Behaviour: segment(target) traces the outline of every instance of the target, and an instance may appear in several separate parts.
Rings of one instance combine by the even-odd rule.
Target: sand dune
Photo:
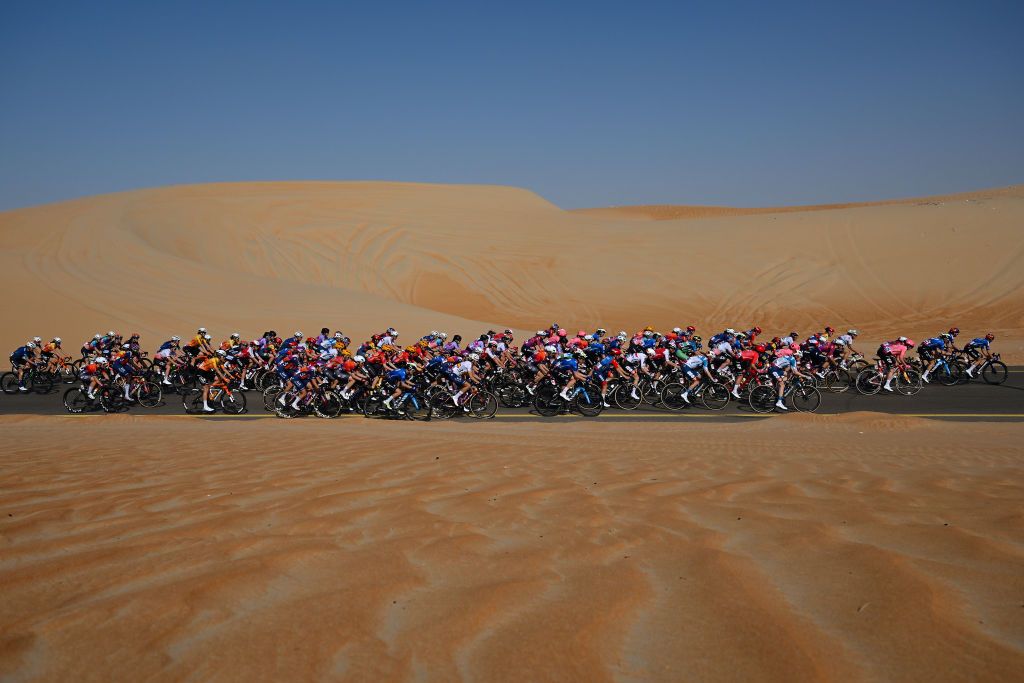
[[[12,348],[29,336],[61,334],[73,345],[107,327],[140,332],[152,340],[205,325],[221,337],[236,329],[250,336],[268,327],[310,330],[325,324],[359,337],[392,324],[414,334],[440,328],[466,333],[504,324],[523,331],[556,321],[567,327],[599,325],[618,329],[695,323],[703,330],[756,323],[773,333],[828,324],[859,327],[870,340],[902,333],[920,337],[956,323],[967,332],[995,331],[998,346],[1012,359],[1024,359],[1024,229],[1024,186],[935,200],[752,213],[742,210],[655,222],[628,219],[629,209],[594,214],[564,211],[526,190],[486,186],[441,186],[394,183],[250,183],[174,187],[106,195],[0,214],[0,282],[7,292],[25,292],[26,302],[0,333],[0,343]]]
[[[6,680],[456,680],[1013,680],[1024,665],[1024,474],[1017,426],[941,423],[867,413],[835,418],[807,416],[741,425],[562,423],[377,423],[358,418],[329,422],[231,421],[132,417],[87,418],[3,417],[5,485],[0,490],[0,675]]]

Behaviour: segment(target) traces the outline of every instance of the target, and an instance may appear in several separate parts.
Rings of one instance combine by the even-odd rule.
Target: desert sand
[[[0,285],[8,292],[23,292],[27,301],[0,331],[0,343],[11,350],[32,336],[63,336],[71,350],[98,331],[140,332],[149,344],[205,326],[219,339],[236,330],[250,337],[267,329],[317,331],[323,324],[359,339],[394,324],[409,337],[437,329],[470,334],[504,326],[531,331],[555,321],[568,328],[638,329],[650,323],[662,329],[693,323],[703,332],[757,323],[770,333],[853,326],[862,330],[866,348],[883,337],[933,335],[955,324],[971,335],[997,333],[997,349],[1013,362],[1024,358],[1024,185],[963,195],[858,205],[749,210],[700,207],[641,207],[567,212],[528,191],[506,187],[364,182],[201,184],[119,193],[0,213]]]
[[[697,680],[1016,680],[1024,666],[1024,475],[1019,425],[949,423],[860,413],[837,417],[796,416],[750,424],[475,423],[382,423],[358,418],[305,422],[132,417],[2,417],[4,483],[0,493],[0,674],[4,680],[506,680],[510,681]]]

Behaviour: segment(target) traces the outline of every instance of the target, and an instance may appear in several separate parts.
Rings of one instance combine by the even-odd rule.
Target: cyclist
[[[890,393],[894,391],[890,384],[900,366],[905,363],[905,358],[906,352],[915,345],[913,341],[904,336],[900,336],[897,340],[885,342],[879,348],[878,354],[884,365],[888,367],[885,377],[883,388]]]
[[[230,380],[230,376],[225,370],[223,366],[227,354],[224,350],[220,349],[199,362],[197,369],[198,374],[202,387],[203,412],[208,413],[215,412],[215,409],[209,407],[208,403],[211,384],[219,379],[226,383]]]
[[[18,348],[11,354],[10,359],[13,370],[17,376],[19,391],[24,392],[28,391],[24,384],[24,372],[37,364],[36,355],[37,344],[31,341],[26,344]]]
[[[798,350],[789,354],[781,354],[771,363],[770,374],[777,384],[777,400],[775,406],[783,411],[788,410],[784,402],[784,395],[787,378],[791,373],[801,378],[810,379],[809,375],[802,374],[798,367],[798,359],[802,356],[802,352]]]
[[[684,374],[691,381],[681,396],[686,403],[690,403],[689,394],[693,390],[698,386],[703,375],[710,382],[715,381],[709,369],[708,357],[703,353],[698,353],[691,356],[684,362],[683,366]]]
[[[89,399],[96,399],[96,392],[102,387],[102,380],[109,380],[109,371],[107,358],[103,356],[98,356],[95,360],[83,366],[79,375],[80,379],[86,387],[86,392]]]
[[[176,335],[169,340],[164,342],[159,348],[153,359],[155,363],[163,365],[163,378],[162,383],[166,385],[171,385],[169,378],[169,374],[172,366],[177,364],[175,357],[180,349],[180,337]]]
[[[991,346],[991,342],[995,340],[995,335],[990,332],[983,337],[975,338],[965,345],[964,350],[971,359],[972,362],[967,369],[967,375],[974,378],[974,371],[988,361],[992,359]]]
[[[943,336],[924,339],[918,346],[918,354],[924,370],[921,376],[922,380],[926,383],[930,382],[929,374],[935,366],[941,356],[945,354],[946,343],[944,337],[949,335],[941,335]]]

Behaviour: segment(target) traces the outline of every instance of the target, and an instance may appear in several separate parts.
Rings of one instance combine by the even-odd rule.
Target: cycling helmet
[[[766,350],[766,346],[762,344],[759,344],[755,346],[755,350],[759,353],[765,353],[767,349]]]
[[[607,330],[604,328],[599,328],[596,330],[596,334],[603,335],[607,333]]]
[[[208,330],[204,327],[200,327],[199,329],[198,327],[197,333],[202,334],[206,333],[207,331]]]
[[[397,336],[397,333],[398,334],[396,329],[392,327],[387,328],[387,333],[391,336]]]
[[[744,339],[748,336],[743,332],[739,332],[735,334],[736,339]]]
[[[908,341],[908,338],[904,336],[900,336],[899,338],[898,336],[898,341],[904,343]]]
[[[94,335],[94,339],[97,340],[102,339],[103,335],[99,333],[98,333]]]
[[[537,330],[536,335],[537,336],[543,336],[546,334],[544,330]]]
[[[671,329],[674,333],[678,334],[682,332],[682,329],[679,327],[675,327]]]
[[[904,344],[909,348],[913,348],[915,345],[914,341],[910,339],[905,339]]]
[[[564,328],[559,328],[557,331],[558,336],[563,337],[567,336],[567,332]]]
[[[222,349],[218,349],[216,353],[220,356],[223,357],[224,357],[228,354],[225,353],[227,352]]]
[[[29,342],[26,344],[27,348],[32,349],[36,348],[36,344],[33,342]]]
[[[274,337],[273,341],[277,346],[281,345],[283,341],[282,338],[278,337]]]
[[[812,345],[818,345],[820,340],[813,338],[809,340],[808,339],[808,343]]]
[[[696,328],[694,326],[690,325],[691,326],[687,326],[686,330],[691,333],[695,331]]]
[[[951,327],[948,331],[948,333],[954,337],[958,336],[960,332],[959,328],[957,327]]]
[[[471,361],[478,361],[480,358],[479,354],[475,353],[472,353],[468,356]]]
[[[826,325],[824,329],[826,333],[830,334],[834,332],[836,330],[830,326]]]
[[[42,340],[41,339],[41,338],[37,336],[35,337],[34,337],[32,341],[33,341],[37,344],[40,344]]]
[[[301,339],[303,337],[303,333],[300,331],[296,331],[293,336],[293,337],[297,339]]]
[[[361,355],[356,355],[352,357],[352,360],[357,363],[361,363],[365,362],[365,357]]]
[[[99,364],[106,364],[108,363],[108,359],[104,356],[100,356],[96,358],[96,362]]]
[[[735,334],[735,330],[732,328],[727,328],[725,331],[726,334]]]
[[[794,352],[799,352],[800,348],[798,344],[794,343],[789,345],[790,350]]]
[[[554,345],[546,345],[545,347],[544,345],[544,350],[549,353],[555,353],[557,349]]]
[[[240,339],[240,333],[236,332],[233,332],[230,336],[231,339]]]
[[[756,334],[760,334],[762,333],[762,329],[758,326],[754,326],[753,331]]]
[[[60,344],[62,341],[63,340],[59,337],[54,337],[52,341],[55,343]]]
[[[209,341],[213,338],[208,334],[205,334],[203,338],[207,341]]]
[[[859,335],[859,331],[856,329],[849,329],[847,332],[848,335],[855,337]]]
[[[989,341],[991,341],[995,339],[995,335],[990,332],[985,335],[985,339]]]
[[[941,339],[945,341],[952,341],[952,335],[948,333],[943,333],[938,337]]]
[[[649,356],[654,356],[656,351],[652,348],[647,348],[645,353]]]
[[[112,336],[110,337],[116,336],[116,331],[112,330],[109,330],[107,334],[107,336]]]
[[[132,336],[131,334],[130,339],[137,339],[141,336],[140,335],[139,333],[132,333]]]
[[[692,341],[698,344],[702,343],[702,339],[699,335],[695,335],[692,337]]]
[[[124,344],[120,347],[124,350],[130,350],[131,348],[131,347],[128,343]]]

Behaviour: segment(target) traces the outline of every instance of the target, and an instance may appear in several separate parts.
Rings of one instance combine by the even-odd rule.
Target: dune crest
[[[956,323],[968,333],[996,332],[998,348],[1011,358],[1024,358],[1024,230],[1024,189],[1009,188],[944,202],[922,201],[744,215],[718,215],[651,223],[564,211],[528,191],[505,187],[369,182],[282,182],[180,186],[99,196],[0,214],[0,282],[10,292],[32,290],[39,303],[25,307],[0,333],[0,342],[12,349],[32,335],[62,335],[71,350],[102,327],[142,333],[150,342],[203,325],[222,337],[235,330],[254,336],[270,325],[307,330],[325,324],[359,337],[395,324],[409,335],[440,328],[465,334],[508,324],[520,332],[557,321],[567,327],[603,325],[611,329],[696,323],[701,329],[758,323],[770,333],[830,325],[856,325],[870,341],[898,333],[920,336]]]

